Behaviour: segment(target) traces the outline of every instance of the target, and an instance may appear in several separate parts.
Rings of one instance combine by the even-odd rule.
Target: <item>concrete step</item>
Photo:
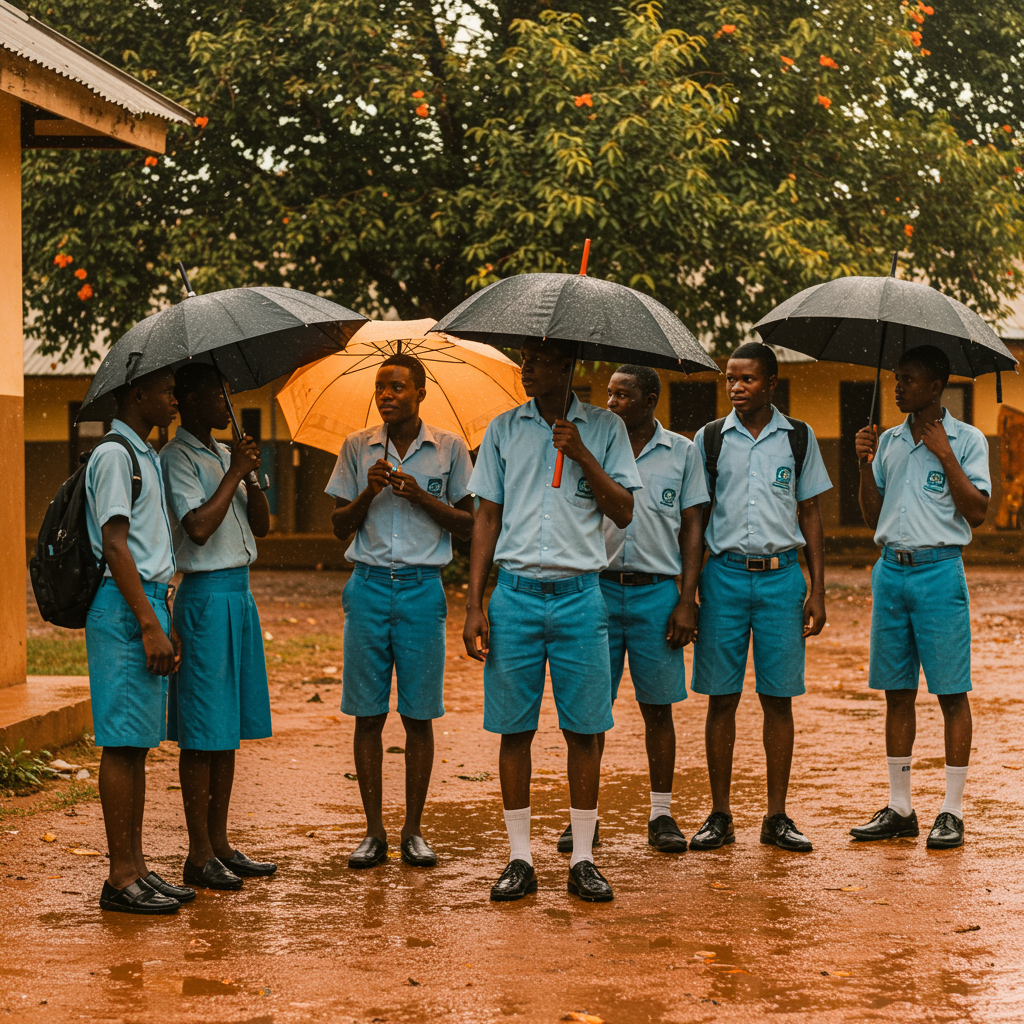
[[[88,676],[29,676],[24,684],[0,688],[0,744],[12,751],[23,738],[25,748],[36,753],[43,749],[52,751],[78,740],[84,732],[93,732],[92,714]]]

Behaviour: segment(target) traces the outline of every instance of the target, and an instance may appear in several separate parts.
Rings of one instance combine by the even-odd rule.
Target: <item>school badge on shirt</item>
[[[661,504],[669,507],[673,507],[676,501],[677,493],[673,488],[666,488],[662,490],[661,500]]]
[[[427,486],[427,492],[431,495],[437,497],[441,497],[443,486],[443,478],[429,478]]]
[[[576,492],[576,496],[590,499],[594,498],[594,494],[588,480],[583,476],[581,476],[578,481]]]
[[[933,470],[928,473],[924,489],[931,492],[942,493],[945,489],[945,484],[946,478],[944,472]]]
[[[776,478],[772,486],[787,493],[791,490],[792,469],[788,467],[779,467],[776,474]]]

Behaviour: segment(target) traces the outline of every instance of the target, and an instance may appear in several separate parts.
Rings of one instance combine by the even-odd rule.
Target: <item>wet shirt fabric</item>
[[[488,427],[469,486],[479,497],[502,505],[502,524],[493,561],[508,572],[537,579],[556,579],[597,572],[608,566],[602,515],[588,481],[577,463],[566,457],[560,488],[550,487],[557,454],[552,444],[552,431],[532,400],[493,419]],[[613,480],[632,492],[642,489],[642,484],[624,424],[614,413],[580,402],[574,395],[567,418],[577,426],[583,443]]]
[[[903,550],[967,545],[972,539],[971,527],[956,509],[941,462],[921,441],[915,444],[909,415],[904,423],[883,432],[880,437],[876,456],[872,464],[875,480],[883,500],[874,540],[876,544]],[[957,419],[943,409],[943,424],[953,452],[968,478],[979,490],[991,495],[988,442],[980,430]]]
[[[797,503],[822,493],[832,487],[813,431],[808,425],[808,447],[799,480],[794,486],[795,462],[787,433],[794,428],[783,414],[774,409],[772,418],[755,440],[733,410],[727,417],[723,429],[715,499],[705,537],[707,545],[713,556],[729,551],[751,556],[772,555],[806,545],[797,518]],[[705,462],[704,431],[702,427],[693,440]]]
[[[608,517],[603,518],[608,568],[615,571],[652,573],[669,576],[679,575],[682,571],[679,535],[683,510],[710,501],[698,448],[689,439],[666,429],[656,421],[655,433],[635,461],[644,488],[635,495],[633,521],[621,530]]]
[[[177,566],[182,572],[215,571],[249,566],[257,557],[256,543],[248,522],[246,487],[239,483],[227,513],[220,525],[204,545],[198,545],[191,540],[181,524],[187,514],[198,509],[211,498],[220,485],[230,466],[231,454],[227,446],[215,441],[213,450],[184,428],[179,427],[174,438],[161,450],[160,459],[168,505]]]
[[[372,501],[367,515],[346,552],[346,558],[354,562],[376,567],[406,566],[445,566],[452,558],[451,536],[424,511],[386,487]],[[469,481],[472,465],[465,442],[459,435],[421,422],[420,431],[401,460],[392,445],[388,445],[388,461],[398,469],[415,478],[422,489],[436,498],[454,505],[470,494]],[[384,456],[385,429],[383,425],[354,432],[346,437],[326,490],[333,497],[353,501],[366,488],[368,470]]]
[[[154,448],[125,423],[115,417],[110,430],[127,438],[135,449],[141,472],[142,488],[136,503],[132,506],[132,466],[130,454],[120,445],[112,442],[99,445],[88,460],[86,471],[86,517],[91,548],[97,560],[102,557],[102,526],[115,516],[125,516],[129,521],[127,544],[142,581],[169,583],[175,572],[171,528],[167,513],[160,460]],[[105,576],[112,575],[108,566]]]

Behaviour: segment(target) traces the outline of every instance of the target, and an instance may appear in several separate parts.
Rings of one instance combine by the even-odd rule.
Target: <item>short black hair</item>
[[[661,389],[661,382],[659,374],[653,368],[636,364],[622,364],[613,373],[632,377],[641,391],[645,395],[653,394],[660,397]]]
[[[528,344],[532,347],[542,350],[546,349],[557,353],[567,359],[573,359],[576,354],[577,342],[553,338],[528,338],[522,343],[521,348]]]
[[[207,389],[221,390],[221,375],[213,365],[205,362],[194,361],[187,363],[178,369],[175,374],[175,397],[179,403],[184,402],[186,398]]]
[[[424,389],[426,385],[426,371],[421,361],[415,357],[404,353],[395,353],[387,358],[381,363],[379,368],[390,366],[396,366],[403,367],[410,371],[414,386],[418,389]]]
[[[909,363],[919,366],[929,372],[936,379],[941,381],[944,387],[948,382],[951,370],[949,358],[941,349],[935,346],[927,345],[914,348],[904,353],[899,362],[898,366],[903,366]]]
[[[758,361],[768,376],[778,376],[778,360],[776,354],[769,346],[759,342],[749,342],[740,346],[731,353],[729,358],[742,359]]]
[[[133,379],[129,382],[122,385],[112,391],[117,411],[123,411],[132,390],[137,387],[145,388],[163,379],[169,375],[174,377],[177,382],[177,376],[169,365],[147,373]]]

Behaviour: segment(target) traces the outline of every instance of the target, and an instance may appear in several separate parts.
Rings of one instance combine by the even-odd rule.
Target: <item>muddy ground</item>
[[[797,746],[789,812],[816,845],[809,856],[786,853],[757,843],[764,798],[759,709],[752,694],[741,703],[734,789],[737,844],[722,851],[659,856],[645,845],[648,792],[640,715],[624,684],[605,755],[597,862],[616,889],[611,905],[582,905],[565,894],[567,860],[553,846],[568,817],[563,745],[548,696],[534,749],[533,848],[541,886],[537,895],[515,904],[490,904],[487,891],[508,857],[496,773],[497,738],[482,731],[482,670],[461,653],[462,590],[450,591],[448,713],[437,725],[437,762],[423,829],[442,859],[435,870],[413,870],[397,858],[370,872],[350,872],[345,859],[364,833],[351,755],[352,721],[339,714],[343,574],[253,572],[272,676],[275,738],[246,745],[240,756],[233,808],[234,840],[246,853],[279,861],[277,878],[247,881],[241,894],[205,893],[171,920],[100,914],[95,901],[107,868],[99,803],[69,798],[65,781],[34,797],[4,800],[0,834],[0,1020],[271,1024],[296,1022],[553,1021],[584,1010],[612,1024],[761,1020],[1017,1022],[1024,1018],[1024,873],[1021,869],[1024,708],[1019,672],[1024,616],[1019,571],[968,569],[972,591],[975,745],[965,804],[968,844],[960,851],[927,852],[921,839],[855,846],[845,834],[887,801],[882,699],[865,688],[870,600],[867,571],[829,569],[829,627],[808,646],[807,695],[797,701]],[[152,867],[177,880],[187,848],[172,744],[150,758],[147,839]],[[676,709],[679,750],[674,814],[689,836],[709,810],[703,752],[704,698],[693,694]],[[944,782],[940,715],[934,698],[922,696],[914,768],[914,803],[926,828],[941,805]],[[386,754],[387,821],[396,839],[401,826],[403,757]],[[385,731],[385,746],[403,746],[401,722],[392,714]],[[95,767],[95,749],[72,750],[79,763]]]

